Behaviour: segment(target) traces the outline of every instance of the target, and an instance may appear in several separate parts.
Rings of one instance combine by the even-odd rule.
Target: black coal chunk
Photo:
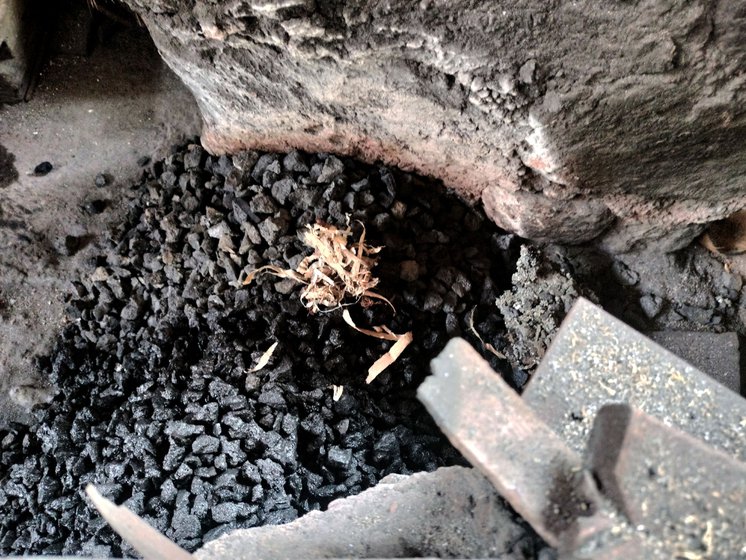
[[[415,472],[464,462],[415,400],[414,390],[429,372],[429,362],[450,336],[459,333],[482,347],[467,328],[471,312],[478,332],[498,345],[501,326],[493,308],[500,286],[506,286],[516,244],[497,243],[505,236],[476,210],[469,209],[441,186],[402,173],[327,154],[261,154],[249,151],[229,156],[210,156],[195,140],[142,170],[143,180],[129,190],[128,209],[106,243],[89,248],[93,259],[71,287],[67,324],[39,368],[59,387],[58,397],[35,411],[34,424],[0,431],[0,555],[88,553],[108,557],[135,554],[85,504],[79,491],[88,482],[95,484],[110,498],[124,503],[190,552],[232,528],[285,522],[377,483],[386,474]],[[318,220],[342,230],[350,227],[355,242],[365,226],[367,244],[382,247],[373,273],[380,282],[374,290],[392,301],[396,314],[385,302],[364,298],[347,307],[361,327],[385,325],[395,332],[413,332],[414,343],[371,384],[365,384],[365,372],[392,344],[359,334],[345,323],[340,309],[311,315],[299,297],[303,284],[265,272],[243,286],[247,274],[265,264],[291,271],[311,252],[301,239],[305,226]],[[91,242],[86,238],[61,236],[55,246],[61,254],[73,254]],[[254,371],[261,354],[274,342],[279,343],[268,363]],[[342,397],[334,401],[333,386],[343,386]],[[681,310],[700,319],[699,309]]]
[[[35,166],[34,171],[34,175],[39,176],[43,176],[47,174],[53,170],[53,166],[49,161],[44,161]]]

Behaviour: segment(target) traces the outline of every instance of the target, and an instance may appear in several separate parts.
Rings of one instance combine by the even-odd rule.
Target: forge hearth
[[[609,536],[604,524],[618,525],[633,545],[626,557],[642,557],[638,525],[681,545],[688,558],[726,549],[739,540],[729,528],[674,519],[689,504],[665,492],[663,469],[706,507],[712,490],[742,501],[739,436],[711,442],[714,433],[740,434],[746,325],[743,138],[746,129],[738,80],[743,20],[732,5],[703,0],[686,6],[620,5],[601,12],[588,4],[474,3],[333,3],[65,0],[40,14],[20,0],[0,0],[0,83],[0,91],[30,100],[0,110],[0,554],[131,556],[136,551],[107,526],[83,491],[88,483],[198,558],[397,557],[496,557],[514,560],[579,558]],[[349,229],[349,242],[377,248],[374,292],[389,301],[347,298],[344,309],[308,310],[295,274],[311,251],[302,236],[307,226]],[[560,324],[583,297],[702,369],[703,374],[657,350],[598,309]],[[643,373],[651,362],[668,376],[645,376],[624,400],[626,364]],[[371,384],[365,375],[379,358],[396,357]],[[740,503],[729,504],[717,521],[741,520]],[[492,473],[474,452],[494,443]],[[573,525],[580,518],[599,540],[578,538]],[[50,52],[21,47],[46,35]],[[451,388],[439,397],[418,399],[440,383]],[[511,411],[494,427],[491,420],[507,402]],[[684,465],[675,461],[688,448],[698,457]],[[530,500],[515,497],[518,484],[532,492]],[[413,340],[399,355],[393,339]],[[630,335],[636,350],[614,344]],[[273,270],[243,281],[266,264]],[[638,506],[653,495],[658,508]],[[601,361],[599,347],[617,357]]]
[[[110,244],[90,261],[91,270],[75,281],[65,327],[52,354],[40,364],[60,391],[49,405],[39,409],[29,430],[19,426],[4,433],[2,461],[8,476],[0,516],[8,529],[0,542],[1,553],[94,553],[107,556],[124,553],[117,537],[100,526],[79,493],[86,483],[96,484],[107,497],[122,503],[189,551],[234,528],[288,522],[337,498],[357,493],[389,474],[425,471],[462,462],[414,399],[414,389],[427,373],[429,360],[451,336],[486,337],[500,354],[508,344],[489,309],[509,281],[510,262],[515,258],[515,240],[445,190],[408,175],[326,155],[241,153],[231,158],[210,156],[194,144],[154,164],[144,180],[130,190],[127,221],[114,230]],[[401,357],[370,385],[364,384],[366,370],[391,344],[365,336],[345,325],[340,310],[312,315],[301,304],[296,283],[267,274],[242,287],[246,274],[267,263],[292,270],[308,251],[297,235],[305,225],[319,221],[342,227],[349,222],[365,223],[368,243],[383,247],[375,273],[381,282],[376,289],[393,304],[347,307],[358,326],[388,325],[395,332],[412,331],[414,340]],[[273,342],[279,343],[267,367],[252,374],[251,368]],[[526,372],[518,368],[506,378],[517,389],[527,380]],[[510,373],[508,362],[491,355],[494,365]],[[333,386],[344,387],[340,400],[333,400]]]

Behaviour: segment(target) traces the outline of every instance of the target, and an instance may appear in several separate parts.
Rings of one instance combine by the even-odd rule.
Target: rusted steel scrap
[[[498,491],[548,543],[558,548],[561,558],[746,558],[746,400],[583,299],[570,312],[522,398],[514,392],[477,352],[463,340],[453,339],[432,363],[433,375],[422,384],[417,394],[449,439],[493,484]]]

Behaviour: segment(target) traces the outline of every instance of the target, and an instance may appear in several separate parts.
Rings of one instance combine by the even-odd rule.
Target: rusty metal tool
[[[575,558],[575,551],[584,548],[593,550],[589,558],[610,558],[618,556],[611,549],[625,550],[626,555],[632,548],[648,559],[657,557],[603,501],[588,471],[584,469],[581,456],[571,450],[491,368],[487,362],[463,339],[452,339],[431,365],[433,373],[418,389],[418,397],[453,444],[474,466],[480,470],[511,505],[549,544],[559,549],[565,558]],[[606,556],[598,555],[604,549]]]
[[[746,465],[683,432],[667,426],[658,420],[624,404],[615,404],[602,407],[596,416],[588,447],[589,463],[604,494],[623,512],[633,525],[643,527],[661,539],[676,557],[691,559],[698,558],[746,558]]]
[[[715,447],[741,461],[746,460],[746,400],[583,298],[575,304],[565,319],[545,356],[523,394],[523,398],[541,420],[553,429],[569,447],[581,454],[585,448],[596,413],[603,405],[611,403],[626,403]]]

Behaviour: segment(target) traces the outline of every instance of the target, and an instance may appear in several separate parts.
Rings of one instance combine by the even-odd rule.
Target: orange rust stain
[[[233,153],[245,149],[282,152],[297,149],[309,152],[325,152],[354,157],[368,163],[379,162],[440,180],[469,202],[475,203],[479,201],[483,190],[489,187],[497,187],[515,191],[517,187],[515,179],[508,177],[502,167],[483,161],[475,162],[471,151],[461,146],[457,151],[450,143],[431,139],[408,143],[395,139],[375,138],[346,126],[338,126],[333,129],[317,128],[307,132],[308,126],[303,130],[279,130],[270,134],[254,130],[224,130],[220,132],[206,126],[202,136],[202,145],[213,154]]]
[[[537,156],[528,157],[524,162],[527,166],[538,171],[546,172],[551,168],[551,164],[542,158]]]

